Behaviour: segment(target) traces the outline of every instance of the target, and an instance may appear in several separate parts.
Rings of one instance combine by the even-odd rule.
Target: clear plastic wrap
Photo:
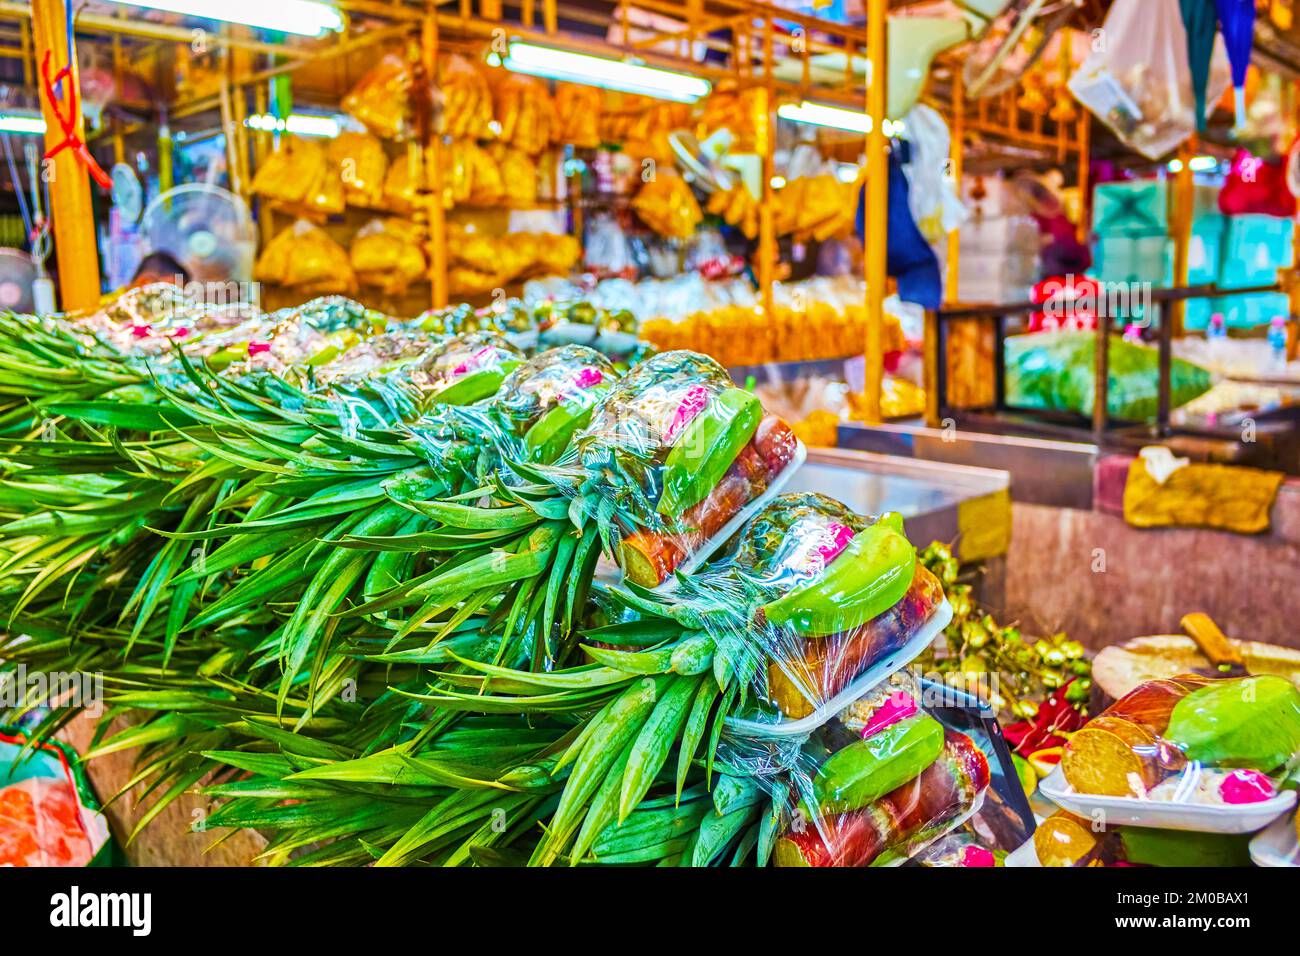
[[[1285,768],[1300,751],[1300,692],[1288,679],[1272,675],[1216,680],[1185,674],[1173,679],[1147,682],[1134,689],[1072,735],[1064,750],[1060,767],[1068,784],[1077,792],[1158,801],[1238,805],[1270,799],[1278,792],[1272,775]]]
[[[729,555],[680,583],[679,591],[702,615],[705,628],[751,683],[750,708],[729,723],[734,732],[760,737],[795,737],[809,733],[862,693],[916,656],[941,630],[950,615],[939,580],[919,564],[897,513],[863,517],[836,500],[815,493],[779,494],[746,524]]]
[[[566,450],[574,434],[589,422],[596,404],[608,393],[616,377],[613,366],[605,356],[591,348],[579,345],[569,345],[544,351],[513,370],[504,381],[492,404],[496,414],[509,433],[521,440],[527,460],[544,463],[553,462]]]
[[[899,865],[960,825],[978,810],[991,779],[988,758],[969,736],[950,729],[925,710],[918,687],[911,676],[902,673],[855,700],[807,737],[797,752],[785,758],[790,764],[782,773],[762,779],[772,789],[774,809],[779,822],[770,860],[777,866],[855,867]]]
[[[600,503],[628,582],[651,588],[664,583],[691,558],[707,555],[733,528],[728,529],[794,464],[803,451],[788,426],[774,416],[766,415],[758,398],[734,386],[724,369],[707,356],[682,351],[656,354],[635,367],[613,389],[575,440],[578,460],[585,474],[581,495]]]
[[[1068,330],[1009,336],[1004,345],[1007,382],[1006,400],[1009,406],[1071,412],[1091,417],[1094,398],[1095,333]],[[1158,402],[1158,352],[1154,348],[1111,336],[1109,346],[1109,375],[1108,414],[1117,420],[1142,421],[1156,417]],[[1171,366],[1171,406],[1177,408],[1207,391],[1211,385],[1211,373],[1194,364],[1175,358]]]
[[[1071,92],[1125,143],[1151,159],[1159,159],[1195,132],[1198,127],[1188,56],[1188,43],[1178,0],[1118,0],[1110,9],[1101,30],[1108,42],[1093,47],[1093,51],[1071,77],[1068,85]],[[1221,39],[1216,38],[1205,100],[1212,104],[1224,93],[1230,81]]]

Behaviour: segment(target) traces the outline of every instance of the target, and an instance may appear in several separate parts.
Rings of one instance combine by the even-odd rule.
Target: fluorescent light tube
[[[46,132],[46,123],[42,117],[33,115],[0,114],[0,132],[20,134],[41,135]]]
[[[521,42],[512,42],[503,64],[507,69],[526,74],[687,103],[691,103],[708,94],[712,85],[706,80],[669,70]]]
[[[839,129],[865,134],[871,131],[871,119],[866,113],[812,102],[805,100],[797,104],[783,104],[778,109],[779,118],[791,121]],[[903,134],[905,127],[903,121],[886,119],[883,124],[885,135],[890,137]]]
[[[277,118],[268,114],[254,114],[245,119],[245,125],[253,129],[269,132],[287,132],[294,135],[333,138],[338,136],[341,128],[339,120],[335,117],[304,114],[292,114],[286,118]]]
[[[313,0],[113,0],[115,2],[167,12],[239,24],[261,29],[307,36],[319,36],[328,31],[341,31],[345,22],[340,11],[331,5]]]

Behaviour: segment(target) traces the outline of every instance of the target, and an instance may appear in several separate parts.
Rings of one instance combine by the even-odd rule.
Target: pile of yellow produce
[[[674,173],[659,171],[645,182],[632,203],[633,209],[643,222],[661,236],[683,239],[691,237],[702,218],[702,212],[689,185],[679,176]]]
[[[726,366],[749,365],[780,361],[804,361],[846,357],[862,352],[866,338],[866,315],[864,306],[850,306],[843,311],[824,303],[814,303],[802,311],[778,304],[769,318],[756,308],[730,305],[704,312],[692,313],[682,320],[652,319],[642,323],[641,336],[662,350],[687,349],[707,353]],[[898,320],[885,315],[885,352],[901,351],[906,345]]]
[[[357,279],[347,252],[318,226],[304,220],[299,220],[273,238],[262,251],[255,264],[254,276],[259,281],[296,289],[309,296],[339,293],[353,294],[357,289]]]

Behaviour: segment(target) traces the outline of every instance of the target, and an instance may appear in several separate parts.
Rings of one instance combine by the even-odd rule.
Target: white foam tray
[[[930,615],[909,641],[900,648],[872,665],[840,692],[817,708],[812,714],[800,719],[769,722],[731,717],[725,718],[728,730],[740,736],[757,737],[780,737],[807,736],[851,703],[870,691],[920,655],[942,632],[952,620],[952,608],[946,599],[931,611]]]
[[[1131,825],[1164,829],[1231,834],[1249,833],[1263,828],[1296,804],[1295,791],[1285,791],[1269,800],[1251,804],[1231,805],[1213,805],[1187,802],[1183,803],[1080,793],[1073,790],[1066,781],[1062,768],[1058,766],[1040,785],[1040,792],[1064,809],[1087,818],[1100,813],[1108,826]]]
[[[1300,844],[1297,840],[1294,814],[1288,814],[1280,817],[1253,838],[1249,845],[1250,858],[1257,866],[1274,868],[1281,867],[1300,868]]]

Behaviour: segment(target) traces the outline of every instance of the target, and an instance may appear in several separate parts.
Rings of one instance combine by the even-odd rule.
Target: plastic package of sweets
[[[1138,686],[1078,731],[1065,746],[1060,770],[1070,790],[1078,794],[1134,799],[1152,804],[1194,805],[1209,808],[1234,808],[1241,811],[1285,798],[1288,808],[1292,795],[1280,791],[1280,781],[1300,750],[1300,692],[1289,680],[1272,674],[1219,680],[1186,675],[1171,679],[1150,681]]]
[[[759,399],[734,385],[726,371],[713,360],[697,353],[678,351],[658,354],[639,364],[615,384],[574,441],[583,476],[580,494],[599,509],[626,580],[641,587],[658,587],[680,570],[686,573],[715,550],[767,499],[805,454],[787,424],[765,412]]]
[[[735,732],[760,736],[806,734],[919,653],[946,625],[951,613],[938,580],[919,563],[898,515],[862,516],[838,501],[816,493],[776,495],[741,530],[730,553],[679,584],[683,599],[696,607],[716,643],[730,657],[741,662],[752,687],[753,710],[729,722]]]
[[[25,753],[26,737],[17,729],[0,726],[0,867],[109,865],[113,847],[106,823],[77,756],[62,744],[46,742]]]
[[[776,866],[849,867],[897,865],[914,856],[977,812],[991,778],[987,758],[970,737],[949,729],[923,708],[917,687],[908,675],[899,674],[851,703],[808,737],[775,791],[786,803],[771,857]]]
[[[552,463],[565,451],[575,433],[589,422],[596,405],[612,386],[617,376],[612,364],[605,356],[593,349],[578,344],[545,350],[516,368],[507,376],[492,403],[493,409],[507,431],[522,442],[525,456],[530,461]]]

